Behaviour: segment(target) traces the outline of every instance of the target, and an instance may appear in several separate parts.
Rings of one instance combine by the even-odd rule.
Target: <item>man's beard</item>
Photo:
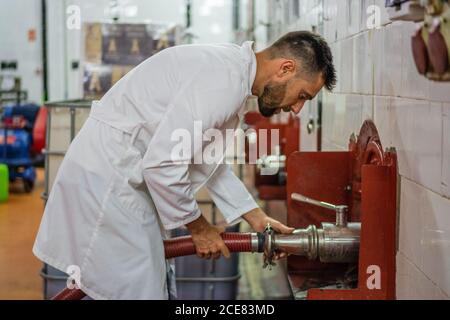
[[[269,86],[271,85],[266,86],[262,95],[258,99],[258,103],[260,114],[267,118],[272,117],[281,106],[282,101],[284,100],[287,88],[287,83],[280,85]]]

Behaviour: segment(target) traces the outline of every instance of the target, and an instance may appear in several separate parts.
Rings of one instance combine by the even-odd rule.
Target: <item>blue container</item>
[[[25,129],[31,131],[36,120],[40,107],[39,105],[28,103],[30,104],[19,104],[21,105],[14,104],[8,105],[4,107],[3,116],[6,118],[11,118],[17,116],[23,116],[27,121]]]
[[[67,274],[56,269],[46,264],[41,271],[41,276],[43,279],[44,299],[49,300],[61,291],[66,288],[66,285],[68,276]]]
[[[0,130],[0,162],[6,164],[9,169],[9,181],[14,182],[17,178],[22,179],[25,191],[30,192],[33,188],[36,178],[36,174],[33,160],[30,153],[31,151],[32,139],[31,130],[39,107],[34,105],[26,105],[24,106],[13,106],[4,108],[2,117],[3,122],[10,121],[16,116],[20,116],[26,118],[26,124],[24,128],[17,125],[13,121]]]
[[[20,163],[30,163],[29,155],[31,144],[31,137],[29,133],[24,130],[20,129],[10,129],[6,130],[6,137],[5,134],[5,129],[0,129],[0,141],[2,142],[0,145],[0,157],[4,157],[6,153],[6,158],[11,163],[15,162]],[[6,138],[6,144],[5,141],[5,136]]]
[[[201,259],[196,256],[191,256],[175,258],[175,268],[177,292],[177,300],[236,300],[237,297],[238,283],[240,276],[238,268],[239,261],[239,257],[238,253],[232,253],[230,259],[221,258],[217,260],[207,260]],[[189,235],[186,229],[178,229],[173,232],[173,237]],[[226,232],[239,232],[239,225],[227,229]]]

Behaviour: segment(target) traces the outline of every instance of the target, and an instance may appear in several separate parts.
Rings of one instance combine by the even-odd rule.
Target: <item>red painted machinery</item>
[[[255,130],[253,137],[247,134],[246,147],[247,162],[251,162],[247,156],[253,152],[258,155],[257,164],[255,167],[255,186],[258,191],[259,198],[266,201],[275,200],[282,200],[286,199],[286,180],[285,159],[292,153],[299,150],[300,144],[300,118],[290,115],[286,123],[281,123],[273,122],[273,119],[264,118],[257,112],[251,112],[246,115],[245,122],[248,127]],[[271,132],[278,129],[278,134],[279,142],[273,142]],[[267,170],[268,174],[263,171],[271,166],[279,170]],[[261,145],[267,146],[267,150],[260,149]]]
[[[33,129],[33,140],[32,151],[36,154],[41,154],[43,151],[45,147],[46,135],[47,113],[47,108],[45,107],[41,107],[36,118],[35,123]]]
[[[397,192],[397,164],[395,151],[389,149],[384,153],[375,125],[370,121],[366,121],[363,125],[357,140],[352,135],[348,152],[296,152],[289,157],[287,166],[288,176],[287,189],[288,225],[302,230],[301,235],[309,245],[307,252],[301,255],[293,255],[288,258],[288,271],[290,284],[296,298],[319,299],[395,299],[395,261],[397,220],[396,216]],[[297,235],[297,250],[299,241]]]

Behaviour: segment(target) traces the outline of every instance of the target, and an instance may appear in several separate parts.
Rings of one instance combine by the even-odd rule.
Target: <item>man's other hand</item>
[[[186,225],[192,236],[193,241],[197,252],[197,256],[204,259],[218,259],[222,255],[226,258],[230,258],[230,253],[221,236],[221,235],[226,229],[213,226],[207,222],[203,216],[200,216],[200,218]]]
[[[272,218],[267,216],[265,212],[261,208],[257,208],[242,216],[250,225],[256,232],[262,233],[265,229],[268,224],[270,224],[271,228],[277,232],[283,234],[290,234],[296,229],[291,228]],[[286,257],[288,254],[281,252],[275,255],[274,260],[278,260]]]
[[[250,225],[256,232],[263,232],[268,224],[272,225],[271,226],[276,232],[284,234],[290,234],[296,229],[288,227],[280,222],[272,218],[267,216],[262,209],[257,208],[242,216]]]

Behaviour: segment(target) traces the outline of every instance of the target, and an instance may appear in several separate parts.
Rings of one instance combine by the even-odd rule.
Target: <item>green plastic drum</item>
[[[9,192],[9,173],[8,166],[4,164],[0,164],[0,203],[6,202],[8,200]]]

